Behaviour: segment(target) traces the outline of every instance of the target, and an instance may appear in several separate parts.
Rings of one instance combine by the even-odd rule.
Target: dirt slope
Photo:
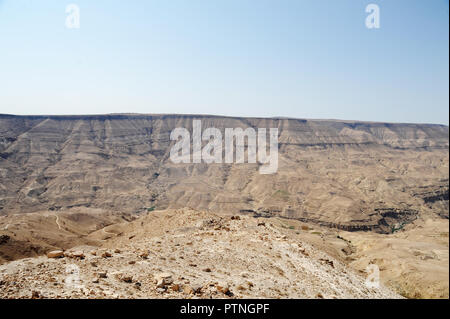
[[[236,220],[209,213],[187,210],[154,211],[147,216],[130,223],[122,224],[122,231],[127,233],[127,237],[121,235],[108,240],[102,248],[83,246],[72,249],[79,258],[68,257],[53,259],[45,257],[23,259],[0,266],[0,298],[18,297],[99,298],[316,298],[399,298],[397,294],[384,287],[376,288],[366,287],[364,278],[349,269],[339,261],[303,242],[298,241],[286,235],[283,230],[265,221],[243,216]],[[112,256],[106,257],[104,252],[109,252]]]

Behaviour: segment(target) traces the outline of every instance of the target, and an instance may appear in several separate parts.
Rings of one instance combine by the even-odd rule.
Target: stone
[[[80,251],[76,251],[72,253],[71,252],[71,257],[73,258],[84,259],[85,257],[84,253]]]
[[[179,292],[181,288],[179,284],[173,284],[171,287],[172,291],[177,292]]]
[[[10,236],[6,235],[0,235],[0,245],[7,243],[10,240]]]
[[[64,252],[61,250],[54,250],[56,251],[51,251],[47,253],[47,257],[50,258],[60,258],[64,257]]]
[[[230,290],[228,283],[222,282],[220,284],[219,282],[216,286],[217,291],[221,292],[222,293],[227,294],[231,291]]]
[[[113,277],[117,279],[118,280],[122,280],[123,273],[120,271],[114,271],[116,272],[112,272],[111,275]]]
[[[32,291],[32,295],[31,298],[33,299],[37,299],[41,298],[40,293],[37,291]]]
[[[193,288],[187,285],[186,284],[183,288],[183,292],[188,295],[193,294],[194,294],[194,292]]]
[[[128,283],[132,283],[133,281],[133,277],[128,275],[123,275],[122,277],[121,275],[121,280],[124,282]]]
[[[321,260],[321,262],[330,266],[333,268],[334,268],[334,264],[333,261],[326,259],[321,259],[323,258],[319,259],[320,262]]]
[[[143,259],[147,259],[149,255],[149,253],[148,252],[144,252],[140,254],[139,253],[139,257]]]
[[[171,274],[169,273],[159,273],[154,276],[156,281],[157,287],[160,288],[165,287],[173,283],[173,279]]]
[[[200,285],[193,285],[191,286],[194,293],[196,294],[200,294],[202,291],[202,286]]]

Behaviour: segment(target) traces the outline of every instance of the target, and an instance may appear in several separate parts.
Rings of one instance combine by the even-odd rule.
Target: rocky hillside
[[[397,294],[384,287],[370,288],[366,286],[364,277],[348,269],[339,261],[305,243],[294,240],[287,231],[277,228],[269,222],[248,217],[225,217],[209,213],[187,210],[154,211],[136,221],[122,226],[122,231],[128,235],[117,235],[102,247],[81,246],[65,251],[50,252],[48,256],[24,259],[0,266],[0,298],[262,298],[400,298]]]
[[[448,127],[440,125],[375,123],[319,120],[242,118],[183,115],[110,115],[88,116],[20,116],[0,115],[0,214],[25,213],[46,210],[54,211],[67,210],[75,207],[94,208],[135,214],[151,209],[191,207],[232,213],[245,212],[252,214],[279,215],[347,230],[371,230],[388,234],[395,225],[411,222],[417,217],[424,202],[448,200]],[[169,158],[170,149],[175,142],[170,140],[170,132],[178,126],[192,130],[192,119],[201,119],[203,128],[216,127],[223,132],[224,128],[279,128],[279,168],[277,174],[261,175],[258,171],[259,164],[173,164]],[[440,211],[446,218],[448,213]]]

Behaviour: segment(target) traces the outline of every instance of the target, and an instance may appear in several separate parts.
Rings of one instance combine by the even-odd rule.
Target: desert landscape
[[[449,131],[447,125],[411,124],[282,118],[251,118],[204,115],[179,115],[110,114],[104,115],[50,116],[28,116],[0,115],[0,298],[449,298]],[[179,126],[191,130],[193,119],[200,119],[204,128],[278,128],[279,151],[278,170],[275,174],[259,174],[259,163],[228,164],[174,163],[170,160],[171,131]],[[380,288],[371,288],[366,286],[369,264],[379,267]]]

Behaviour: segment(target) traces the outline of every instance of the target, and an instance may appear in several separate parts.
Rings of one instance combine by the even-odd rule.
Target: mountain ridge
[[[274,120],[290,120],[318,122],[328,122],[349,123],[374,124],[397,125],[413,125],[436,126],[449,127],[449,125],[438,123],[399,122],[379,121],[355,120],[351,120],[327,118],[301,118],[285,116],[239,116],[227,115],[205,114],[173,113],[126,113],[82,114],[62,114],[58,115],[54,114],[28,114],[30,115],[16,114],[0,113],[0,118],[29,118],[36,119],[40,118],[63,119],[121,119],[144,118],[176,117],[188,117],[193,118],[197,117],[204,118],[212,117],[219,118],[242,119],[257,119],[261,120],[265,119]]]

